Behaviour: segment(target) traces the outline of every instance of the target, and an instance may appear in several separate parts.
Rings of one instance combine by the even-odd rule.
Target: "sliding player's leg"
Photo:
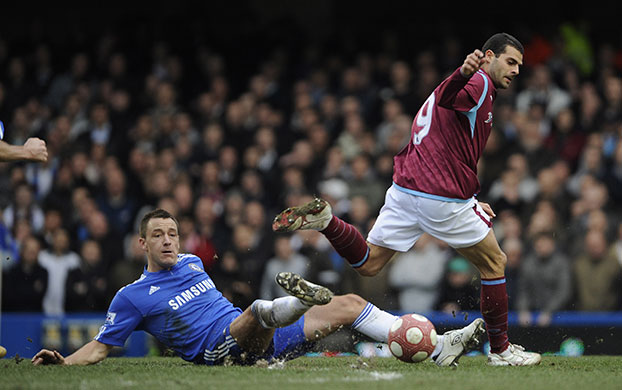
[[[226,356],[232,357],[233,362],[241,364],[251,364],[260,359],[271,359],[283,344],[282,340],[291,338],[293,341],[306,342],[302,331],[303,321],[302,317],[313,305],[324,305],[330,302],[333,296],[332,292],[326,288],[306,281],[298,275],[289,273],[279,273],[277,277],[277,283],[292,295],[271,300],[257,300],[230,324],[224,331],[221,338],[211,350],[206,350],[202,360],[207,364],[221,364]],[[285,328],[289,328],[289,332],[282,332]],[[295,333],[297,327],[301,330]]]
[[[219,334],[214,335],[216,339],[209,342],[209,346],[204,350],[201,356],[197,356],[197,362],[208,365],[221,365],[228,361],[237,364],[252,364],[262,357],[272,349],[272,340],[275,333],[275,329],[262,327],[255,317],[251,309],[252,308],[248,308],[236,318]]]
[[[335,296],[330,303],[324,306],[314,306],[305,314],[304,333],[307,339],[315,341],[327,336],[342,327],[347,326],[378,342],[388,343],[389,330],[398,317],[392,314],[382,310],[355,294],[348,294],[341,296]],[[436,348],[430,357],[440,366],[448,366],[457,364],[458,359],[465,353],[479,345],[480,338],[485,331],[482,319],[477,319],[464,328],[450,331],[438,336]]]
[[[250,306],[229,325],[229,333],[236,343],[242,350],[259,355],[264,353],[269,347],[275,332],[275,327],[270,328],[262,326],[258,321]]]

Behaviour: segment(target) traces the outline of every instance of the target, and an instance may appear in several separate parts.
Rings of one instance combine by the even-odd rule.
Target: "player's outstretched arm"
[[[112,346],[93,340],[85,345],[69,356],[65,358],[57,350],[51,351],[52,350],[43,349],[34,356],[31,361],[35,365],[57,364],[60,365],[85,365],[94,364],[105,359],[112,348]]]
[[[467,55],[462,66],[449,77],[442,82],[438,89],[436,99],[438,106],[448,109],[463,112],[469,111],[477,102],[464,87],[487,60],[485,55],[479,50],[475,50]]]
[[[16,161],[23,160],[39,162],[46,162],[48,157],[48,153],[45,141],[38,138],[28,138],[23,146],[11,145],[3,141],[0,141],[0,161]]]

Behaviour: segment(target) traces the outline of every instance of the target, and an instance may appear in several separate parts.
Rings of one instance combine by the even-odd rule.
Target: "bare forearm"
[[[99,362],[106,358],[111,347],[93,340],[82,347],[72,354],[65,358],[65,364],[70,365],[85,365],[94,364]]]
[[[23,146],[19,146],[11,145],[3,141],[0,141],[0,161],[4,162],[9,161],[24,160],[28,158],[28,154]]]

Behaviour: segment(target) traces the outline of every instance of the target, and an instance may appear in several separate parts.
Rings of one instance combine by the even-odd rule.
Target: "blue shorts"
[[[264,353],[259,355],[246,352],[238,345],[230,333],[230,325],[224,329],[214,348],[210,350],[206,349],[201,357],[201,354],[195,360],[196,363],[209,365],[222,365],[227,358],[231,359],[231,363],[242,365],[251,365],[256,363],[259,359],[264,359],[270,362],[276,359],[281,360],[287,360],[299,357],[310,350],[314,343],[306,340],[303,329],[304,323],[304,315],[296,322],[288,326],[281,328],[277,328],[269,347]]]

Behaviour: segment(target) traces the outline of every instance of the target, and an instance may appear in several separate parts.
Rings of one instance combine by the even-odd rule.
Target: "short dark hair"
[[[511,46],[515,48],[522,54],[524,54],[524,50],[523,46],[518,39],[509,34],[505,33],[497,33],[490,37],[483,45],[482,50],[484,53],[488,50],[492,50],[496,57],[499,57],[505,50],[506,46]]]
[[[155,218],[168,219],[172,219],[175,223],[179,233],[179,223],[177,219],[173,215],[167,211],[163,209],[155,209],[145,214],[141,220],[139,230],[139,234],[141,238],[146,238],[147,226],[150,220]]]

